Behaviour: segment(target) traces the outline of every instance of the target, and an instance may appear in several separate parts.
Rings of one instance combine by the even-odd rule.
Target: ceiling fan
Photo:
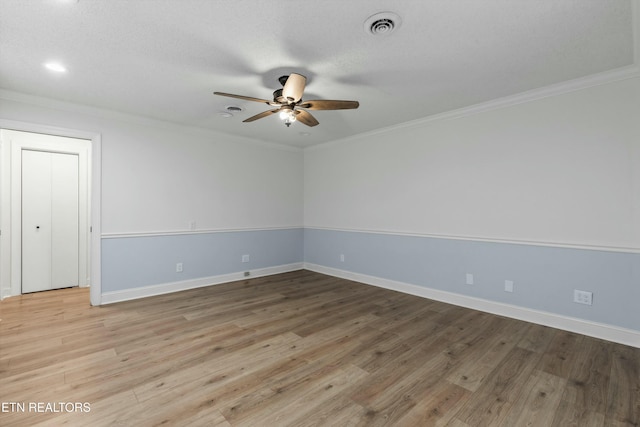
[[[282,76],[278,79],[283,87],[274,91],[272,101],[263,99],[220,92],[214,92],[215,95],[225,96],[245,100],[263,103],[277,108],[260,113],[244,120],[243,122],[250,122],[278,113],[288,128],[293,122],[298,121],[308,126],[315,126],[319,124],[315,117],[306,110],[327,110],[356,109],[359,105],[359,101],[331,100],[317,100],[303,101],[302,98],[306,83],[306,77],[299,74],[293,73],[288,76]]]

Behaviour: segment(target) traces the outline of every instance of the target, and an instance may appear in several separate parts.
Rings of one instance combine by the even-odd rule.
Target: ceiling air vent
[[[379,36],[380,35],[388,35],[401,25],[401,20],[399,16],[392,12],[382,12],[371,16],[365,21],[364,25],[365,31],[373,35]]]

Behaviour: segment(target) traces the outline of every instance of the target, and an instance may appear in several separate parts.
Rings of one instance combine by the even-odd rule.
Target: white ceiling
[[[6,90],[163,120],[262,140],[301,147],[343,138],[563,82],[634,65],[634,0],[330,0],[318,1],[284,0],[0,0],[0,87]],[[215,96],[213,90],[270,99],[273,91],[280,87],[277,77],[294,71],[309,77],[304,99],[332,99],[359,100],[359,110],[312,112],[321,124],[311,129],[298,122],[287,129],[275,115],[248,124],[241,121],[270,107],[262,104]],[[374,36],[366,32],[363,24],[371,14],[390,10],[401,17],[401,24],[391,34]],[[57,75],[43,68],[44,61],[59,60],[69,68],[67,73]],[[218,114],[231,104],[246,109],[227,119]]]

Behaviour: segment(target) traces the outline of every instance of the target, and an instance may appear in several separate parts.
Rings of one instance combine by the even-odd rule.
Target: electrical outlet
[[[505,292],[513,292],[514,290],[514,282],[510,280],[505,280],[504,284],[504,288]]]
[[[588,305],[592,305],[592,292],[578,290],[574,290],[574,300],[572,300],[576,303]]]
[[[474,283],[474,278],[473,274],[469,273],[466,273],[466,284],[469,285],[473,285]]]
[[[183,264],[184,263],[180,262],[176,264],[176,272],[183,272]]]
[[[340,254],[340,260],[341,262],[345,262],[345,256],[344,254]]]
[[[193,220],[189,222],[189,230],[192,231],[196,230],[196,222],[197,221]]]
[[[246,255],[242,255],[242,261],[243,263],[247,263],[250,262],[250,255],[248,254],[244,254]]]
[[[250,276],[250,272],[249,271],[245,271],[244,273],[244,277],[248,277]]]

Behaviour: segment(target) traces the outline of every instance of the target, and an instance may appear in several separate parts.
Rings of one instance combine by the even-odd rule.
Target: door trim
[[[0,129],[12,130],[88,140],[88,158],[89,206],[90,212],[89,223],[92,229],[89,240],[90,266],[90,299],[91,305],[101,305],[101,249],[100,245],[101,237],[101,135],[97,133],[38,124],[0,119]],[[4,140],[0,149],[2,152],[2,172],[0,178],[0,189],[2,204],[0,208],[0,226],[2,230],[0,252],[0,270],[11,273],[0,275],[0,290],[10,289],[9,295],[20,295],[20,282],[16,283],[15,279],[16,273],[15,263],[11,255],[15,249],[15,240],[21,236],[12,236],[11,211],[10,203],[5,203],[11,201],[10,193],[12,172],[9,167],[11,159],[11,148]]]
[[[55,140],[58,135],[45,134],[29,132],[32,137],[25,138],[21,136],[11,140],[11,260],[11,287],[13,295],[22,294],[24,290],[23,286],[22,241],[22,155],[25,150],[52,153],[79,155],[79,191],[81,196],[79,202],[79,213],[83,212],[79,217],[79,227],[81,231],[79,250],[79,272],[82,285],[87,285],[88,255],[90,251],[87,239],[89,226],[89,203],[90,189],[88,188],[89,178],[90,140],[74,138],[73,139]]]

